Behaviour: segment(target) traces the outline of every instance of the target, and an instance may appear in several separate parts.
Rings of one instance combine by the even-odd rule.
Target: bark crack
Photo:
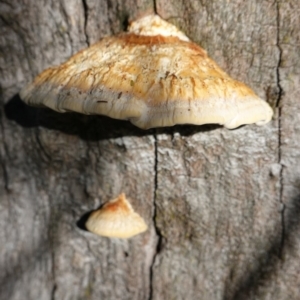
[[[276,45],[279,53],[278,57],[278,61],[276,69],[276,78],[277,84],[278,94],[276,102],[276,107],[278,110],[278,163],[281,167],[279,177],[279,182],[280,186],[279,191],[279,201],[281,205],[281,237],[280,242],[279,257],[282,259],[284,245],[285,239],[284,241],[285,231],[285,205],[283,199],[283,175],[282,152],[282,122],[281,124],[282,113],[281,100],[282,102],[283,89],[281,85],[280,70],[281,63],[282,59],[282,49],[280,45],[280,9],[279,0],[276,0],[276,5],[277,15],[276,19],[277,25],[277,30]]]
[[[84,29],[85,39],[87,46],[90,46],[90,42],[89,37],[87,31],[88,14],[88,9],[87,0],[82,0],[82,2],[84,13]]]
[[[51,300],[55,300],[56,298],[57,285],[56,281],[56,277],[55,258],[55,244],[54,246],[55,240],[54,227],[50,225],[48,228],[48,236],[50,244],[50,252],[52,265],[51,266],[51,273],[50,273],[52,285],[51,294]],[[50,218],[51,220],[51,215]]]
[[[155,244],[156,249],[155,249],[150,267],[150,282],[149,295],[148,300],[151,300],[153,297],[153,293],[154,289],[153,284],[154,266],[156,259],[156,258],[159,253],[161,249],[162,240],[162,236],[158,227],[156,223],[157,209],[156,201],[157,201],[158,178],[158,146],[157,135],[157,131],[156,129],[153,135],[154,137],[154,181],[153,202],[153,212],[152,216],[156,237],[156,246]]]
[[[155,14],[159,14],[157,12],[157,4],[156,0],[153,0],[153,9]]]
[[[4,187],[7,193],[8,191],[9,193],[9,179],[7,170],[6,165],[2,158],[1,159],[1,165],[3,173]]]
[[[55,294],[57,287],[56,283],[54,283],[54,284],[51,291],[51,300],[55,300]]]
[[[40,156],[44,158],[46,162],[52,161],[51,155],[49,155],[44,147],[42,142],[40,138],[40,131],[38,126],[37,129],[35,131],[35,137],[37,142],[37,146],[38,145],[40,149],[42,154],[44,154],[44,156]]]
[[[9,175],[8,175],[6,160],[8,159],[10,159],[9,152],[7,148],[7,145],[5,141],[5,134],[3,118],[4,113],[3,112],[1,108],[0,122],[1,128],[1,139],[2,141],[0,151],[0,162],[2,169],[3,173],[4,187],[7,193],[8,192],[10,191],[9,186]],[[4,157],[8,158],[5,160]]]

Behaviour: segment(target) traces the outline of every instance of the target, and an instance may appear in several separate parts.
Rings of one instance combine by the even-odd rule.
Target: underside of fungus
[[[60,112],[73,111],[86,114],[99,114],[118,119],[128,120],[138,127],[145,129],[155,127],[172,126],[176,124],[193,124],[198,125],[210,123],[221,124],[228,128],[235,128],[245,124],[255,123],[259,126],[270,121],[273,113],[269,105],[261,99],[248,87],[244,84],[231,78],[207,55],[206,51],[191,41],[173,25],[163,20],[156,15],[150,15],[137,20],[130,25],[127,33],[105,38],[88,48],[76,54],[63,64],[46,70],[36,77],[32,83],[27,86],[21,91],[20,96],[26,103],[36,106],[45,106]]]
[[[85,225],[89,231],[101,236],[120,238],[129,238],[134,236],[147,230],[147,226],[145,222],[140,215],[135,212],[123,193],[115,199],[109,201],[105,204],[99,209],[91,213]]]

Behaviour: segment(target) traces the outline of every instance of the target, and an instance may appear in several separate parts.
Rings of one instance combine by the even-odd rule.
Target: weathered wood
[[[280,1],[132,1],[58,0],[45,3],[37,1],[1,1],[0,6],[0,70],[1,106],[0,157],[1,161],[0,202],[0,299],[260,299],[300,299],[299,254],[300,244],[298,223],[300,160],[298,97],[300,85],[299,21],[297,17],[300,13],[296,0]],[[176,126],[172,128],[141,131],[129,123],[96,116],[82,116],[78,114],[61,114],[45,109],[31,108],[22,103],[17,94],[22,86],[47,67],[63,62],[71,55],[104,36],[122,31],[130,19],[155,10],[167,20],[177,25],[204,48],[233,77],[245,82],[275,107],[275,119],[264,127],[247,126],[231,131],[218,126]],[[87,213],[121,192],[125,192],[135,208],[147,221],[149,229],[146,233],[127,241],[97,237],[81,228]]]

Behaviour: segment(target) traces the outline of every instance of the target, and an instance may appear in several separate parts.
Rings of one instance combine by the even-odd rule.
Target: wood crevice
[[[7,168],[4,157],[6,156],[7,158],[7,152],[5,148],[4,135],[4,130],[3,119],[0,114],[0,116],[1,136],[2,144],[0,155],[0,162],[3,174],[3,181],[6,192],[9,192],[9,178]]]
[[[87,25],[88,21],[89,11],[88,7],[87,2],[86,0],[82,0],[82,2],[84,13],[84,28],[85,40],[88,47],[90,46],[90,42],[89,37],[87,30]]]
[[[283,174],[282,153],[282,123],[281,125],[282,117],[282,103],[283,89],[281,85],[280,69],[282,61],[282,49],[280,43],[280,9],[279,0],[276,0],[276,8],[277,14],[276,19],[277,27],[276,46],[278,50],[278,62],[276,68],[276,80],[278,93],[276,103],[276,107],[278,110],[278,124],[277,122],[278,130],[278,163],[281,167],[279,177],[279,201],[281,205],[281,233],[280,244],[279,255],[280,259],[283,259],[283,254],[285,231],[285,205],[283,199],[283,190],[284,186],[283,181]]]
[[[155,232],[157,239],[156,237],[156,242],[155,249],[150,267],[149,289],[149,295],[148,300],[154,299],[153,298],[153,293],[154,289],[153,285],[154,264],[155,264],[156,258],[159,253],[161,249],[162,239],[162,235],[158,226],[157,225],[157,202],[158,178],[158,145],[157,134],[157,130],[154,130],[154,135],[153,133],[154,141],[154,181],[153,202],[153,211],[152,218]]]

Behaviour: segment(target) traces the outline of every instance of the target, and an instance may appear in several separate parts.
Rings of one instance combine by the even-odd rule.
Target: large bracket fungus
[[[74,55],[66,62],[61,65],[47,69],[39,75],[27,86],[20,93],[21,98],[28,104],[36,106],[45,106],[60,112],[73,111],[86,114],[98,114],[129,121],[140,128],[146,129],[155,127],[172,126],[176,124],[193,124],[198,125],[210,123],[221,124],[228,128],[235,128],[245,124],[255,123],[261,125],[270,121],[273,113],[269,105],[261,99],[246,85],[233,79],[222,70],[207,54],[205,50],[189,40],[187,36],[176,28],[156,15],[149,15],[131,23],[127,33],[105,38],[88,48]]]
[[[271,120],[273,112],[269,105],[261,99],[248,87],[244,83],[234,80],[221,69],[207,54],[201,47],[190,41],[188,37],[173,25],[163,20],[158,15],[149,15],[131,23],[127,33],[104,38],[97,43],[73,56],[63,64],[45,70],[20,92],[20,96],[27,104],[48,107],[59,112],[73,111],[85,114],[98,114],[117,119],[128,120],[135,125],[143,129],[181,124],[192,124],[199,125],[211,123],[220,124],[230,129],[245,124],[263,125]],[[93,212],[86,224],[87,229],[100,235],[115,237],[130,237],[146,230],[147,226],[141,217],[135,213],[123,194],[109,202],[101,210]]]

